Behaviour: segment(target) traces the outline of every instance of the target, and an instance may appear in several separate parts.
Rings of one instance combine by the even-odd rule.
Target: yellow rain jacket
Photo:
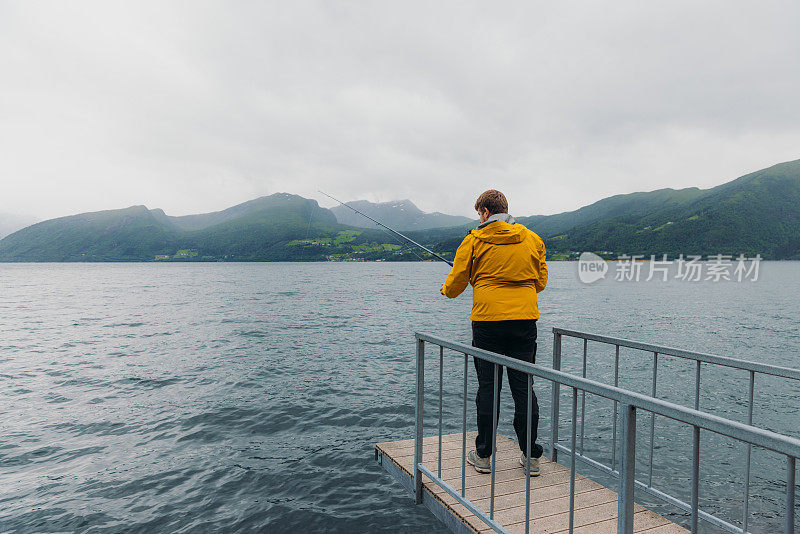
[[[463,292],[469,282],[473,287],[473,305],[470,318],[474,321],[490,321],[532,319],[539,319],[537,293],[545,289],[548,278],[545,247],[541,238],[521,224],[510,224],[499,219],[482,228],[471,230],[457,249],[453,267],[442,288],[442,294],[453,299]]]

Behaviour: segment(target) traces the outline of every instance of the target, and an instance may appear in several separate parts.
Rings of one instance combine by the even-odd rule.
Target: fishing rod
[[[378,221],[349,205],[344,203],[322,191],[318,189],[318,192],[361,215],[409,242],[448,264],[448,265],[452,267],[453,263],[443,257],[397,231]]]

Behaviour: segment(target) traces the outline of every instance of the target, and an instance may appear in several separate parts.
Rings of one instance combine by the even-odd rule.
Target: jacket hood
[[[510,224],[501,220],[497,220],[481,228],[471,230],[471,234],[480,240],[488,243],[501,245],[508,244],[514,244],[522,242],[525,236],[526,228],[520,224]]]

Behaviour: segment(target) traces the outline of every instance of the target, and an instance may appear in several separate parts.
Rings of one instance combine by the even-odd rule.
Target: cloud
[[[26,212],[44,218],[88,210],[146,204],[176,215],[217,209],[264,194],[283,191],[314,197],[318,188],[345,199],[412,199],[424,209],[469,215],[477,193],[492,186],[507,191],[514,214],[562,212],[613,194],[666,187],[711,186],[777,162],[800,158],[800,37],[795,30],[800,8],[795,2],[647,2],[515,3],[151,2],[18,2],[0,3],[0,182],[0,211]]]

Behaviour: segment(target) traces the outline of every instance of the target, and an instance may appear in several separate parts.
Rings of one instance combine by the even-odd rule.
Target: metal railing
[[[505,533],[507,529],[494,518],[496,449],[493,445],[489,514],[466,498],[466,416],[468,364],[469,356],[493,363],[495,370],[495,385],[493,427],[493,444],[496,440],[497,424],[497,371],[501,365],[527,374],[529,391],[534,376],[551,382],[555,388],[563,385],[572,389],[572,451],[576,450],[577,436],[578,393],[589,393],[615,401],[621,408],[620,455],[617,528],[619,533],[628,534],[633,533],[634,493],[636,487],[635,472],[637,412],[642,410],[690,425],[694,431],[691,515],[692,534],[697,532],[699,513],[699,436],[702,429],[781,454],[787,457],[787,477],[785,533],[794,534],[795,488],[795,474],[796,460],[800,455],[800,440],[644,395],[553,369],[545,368],[467,345],[416,332],[416,413],[413,479],[415,503],[422,504],[423,474],[496,532]],[[463,410],[461,464],[461,488],[460,492],[442,479],[442,409],[444,348],[463,356],[464,365]],[[423,424],[426,342],[439,347],[439,376],[438,467],[436,473],[423,464]],[[574,529],[576,454],[571,454],[570,471],[569,532]],[[525,533],[530,532],[530,460],[526,466]],[[527,410],[528,432],[526,457],[530,459],[531,398],[529,393]],[[555,449],[569,452],[554,441]]]
[[[562,370],[562,336],[583,340],[582,363],[582,377],[587,377],[588,341],[615,346],[614,371],[614,387],[619,385],[620,347],[624,347],[652,353],[652,379],[650,397],[657,398],[659,355],[670,356],[695,361],[694,410],[700,410],[701,374],[701,364],[708,364],[746,371],[749,375],[747,425],[753,425],[754,394],[756,373],[800,381],[800,370],[738,359],[690,351],[629,340],[553,327],[553,369]],[[737,533],[747,532],[749,515],[750,477],[752,444],[745,443],[745,453],[743,490],[742,527],[737,526],[703,510],[699,510],[698,517],[730,532]],[[585,392],[581,392],[580,440],[576,455],[578,459],[614,477],[619,477],[619,471],[615,467],[617,463],[617,427],[618,403],[614,401],[611,465],[606,465],[584,455],[585,415]],[[647,483],[635,479],[636,487],[687,512],[692,512],[695,503],[688,503],[653,487],[653,468],[656,413],[650,415],[648,478]],[[550,447],[553,460],[557,461],[559,450],[570,455],[571,450],[558,442],[559,415],[559,385],[554,382],[552,394],[552,430]],[[694,437],[693,471],[700,468],[696,462],[699,443],[699,435],[696,430]],[[693,499],[697,492],[693,485]],[[698,477],[693,477],[694,485]]]

